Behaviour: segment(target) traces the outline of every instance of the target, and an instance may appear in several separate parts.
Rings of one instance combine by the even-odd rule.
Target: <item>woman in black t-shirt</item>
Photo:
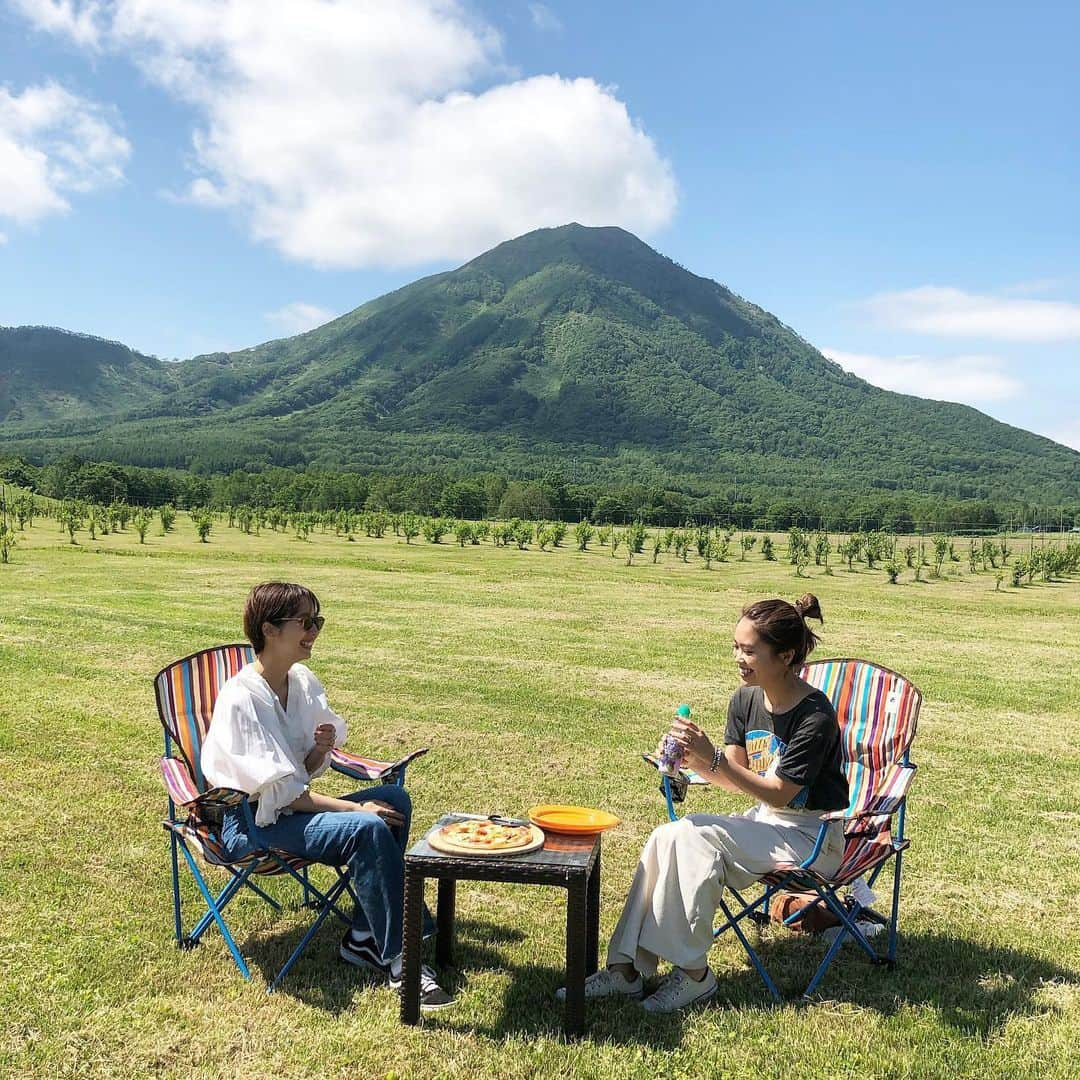
[[[740,815],[694,814],[655,829],[643,850],[627,901],[608,947],[608,966],[587,978],[586,997],[643,996],[642,976],[652,976],[662,958],[675,966],[642,1005],[648,1012],[671,1012],[714,995],[718,984],[707,963],[714,917],[724,888],[744,889],[779,865],[804,862],[814,848],[824,812],[845,808],[849,802],[837,719],[830,700],[796,674],[818,639],[805,623],[807,617],[823,620],[818,599],[809,593],[793,605],[781,600],[764,600],[746,606],[735,629],[733,651],[741,683],[729,707],[723,747],[716,746],[698,725],[677,718],[670,732],[683,749],[683,764],[717,786],[751,796],[758,804]],[[831,822],[815,868],[826,874],[838,868],[844,843],[841,821]]]

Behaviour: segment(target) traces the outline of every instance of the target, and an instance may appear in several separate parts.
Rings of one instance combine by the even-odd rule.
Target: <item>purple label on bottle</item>
[[[683,760],[683,749],[672,735],[666,735],[661,742],[659,760],[661,772],[671,776],[675,776]]]

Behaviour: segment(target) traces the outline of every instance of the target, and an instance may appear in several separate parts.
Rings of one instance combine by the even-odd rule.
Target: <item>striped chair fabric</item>
[[[833,875],[826,877],[811,868],[800,869],[797,864],[782,865],[773,873],[763,876],[761,881],[767,885],[781,885],[785,888],[812,888],[814,883],[844,886],[863,876],[897,851],[906,849],[910,842],[906,840],[895,840],[886,825],[877,829],[873,834],[865,833],[846,835],[845,849],[840,866]]]
[[[160,718],[166,730],[179,749],[198,794],[206,790],[199,760],[202,742],[208,730],[220,688],[243,667],[255,660],[255,651],[250,644],[235,644],[200,651],[169,665],[158,674],[155,680],[155,689]]]
[[[241,868],[254,863],[253,874],[272,876],[286,872],[281,862],[287,862],[298,870],[311,863],[277,852],[277,858],[270,858],[266,852],[256,852],[238,861],[227,856],[214,827],[204,821],[200,813],[200,804],[211,801],[220,806],[237,805],[245,798],[242,793],[207,786],[200,765],[201,746],[207,732],[221,686],[242,668],[255,660],[255,650],[248,644],[234,644],[201,651],[173,663],[161,671],[155,679],[155,690],[160,718],[174,747],[182,756],[166,756],[159,761],[164,781],[173,803],[188,809],[187,820],[172,818],[163,821],[164,828],[191,843],[206,861],[213,865]]]
[[[828,880],[810,869],[800,870],[794,881],[789,875],[798,868],[793,864],[763,878],[766,884],[778,884],[787,877],[787,885],[815,882],[846,886],[898,851],[909,847],[910,840],[892,838],[891,820],[901,807],[916,771],[906,763],[908,750],[914,737],[922,695],[904,676],[861,660],[833,659],[803,666],[801,677],[827,695],[833,703],[841,729],[843,765],[849,784],[849,807],[824,815],[831,819],[845,818],[845,848],[840,867]]]
[[[177,805],[188,805],[207,792],[200,764],[201,746],[208,730],[220,688],[243,667],[255,660],[255,651],[249,644],[234,644],[201,651],[169,665],[155,678],[155,689],[160,717],[163,724],[182,755],[182,761],[170,756],[161,760],[161,766],[166,785]],[[338,770],[359,779],[373,781],[382,779],[427,752],[426,748],[412,752],[403,759],[391,762],[359,755],[337,748],[332,753],[332,763]]]
[[[336,747],[331,754],[332,766],[338,771],[358,779],[372,781],[382,780],[408,765],[410,762],[428,752],[428,748],[424,747],[411,752],[404,757],[393,762],[384,761],[351,753]]]
[[[849,785],[849,807],[843,816],[850,817],[865,812],[878,796],[887,768],[897,763],[906,764],[907,752],[915,733],[922,695],[908,680],[892,671],[855,659],[833,659],[805,665],[801,673],[803,679],[826,694],[833,703],[842,732],[844,765]]]
[[[221,843],[216,830],[192,817],[186,822],[165,822],[166,827],[194,846],[204,860],[211,865],[229,867],[239,870],[253,864],[253,873],[263,876],[271,876],[288,873],[283,863],[289,864],[297,872],[312,864],[308,861],[282,852],[277,852],[277,860],[271,859],[263,852],[255,852],[238,859],[230,857]]]

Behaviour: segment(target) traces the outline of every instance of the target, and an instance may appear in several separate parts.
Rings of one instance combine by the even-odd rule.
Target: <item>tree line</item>
[[[223,511],[230,507],[277,508],[290,512],[348,510],[415,514],[465,520],[514,519],[628,525],[634,522],[662,526],[723,523],[746,529],[777,530],[799,527],[849,532],[880,530],[893,534],[944,532],[992,532],[1034,526],[1046,529],[1071,528],[1080,521],[1080,504],[1040,508],[1019,500],[951,499],[941,495],[888,491],[863,494],[839,492],[825,499],[818,495],[776,497],[765,487],[744,481],[726,491],[701,493],[648,482],[615,485],[569,483],[558,468],[537,477],[517,477],[495,472],[465,476],[431,472],[397,474],[277,468],[205,476],[182,470],[149,468],[88,460],[69,454],[41,467],[18,457],[0,458],[0,479],[57,501],[74,500],[105,506],[117,503],[146,508],[170,505],[181,509],[204,508]]]

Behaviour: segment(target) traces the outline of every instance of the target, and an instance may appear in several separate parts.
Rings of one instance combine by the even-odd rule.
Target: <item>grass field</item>
[[[795,577],[792,567],[754,557],[705,569],[666,558],[629,567],[605,554],[419,544],[217,531],[202,545],[188,526],[140,546],[132,530],[72,546],[49,520],[38,520],[0,572],[0,1075],[27,1077],[561,1077],[1076,1076],[1080,1038],[1080,663],[1080,585],[1074,581],[995,591],[993,572],[890,586],[879,571]],[[318,592],[328,621],[311,662],[352,727],[351,748],[389,756],[421,744],[433,751],[409,773],[419,831],[447,808],[519,813],[544,800],[601,805],[624,820],[605,840],[601,933],[606,943],[644,838],[665,813],[638,752],[652,747],[676,703],[688,700],[705,728],[720,729],[735,679],[729,641],[739,607],[753,597],[817,592],[827,618],[820,655],[861,655],[908,674],[927,698],[912,758],[921,766],[911,795],[898,970],[874,970],[853,949],[833,966],[814,1005],[774,1007],[730,934],[710,957],[722,989],[712,1006],[675,1018],[646,1017],[632,1002],[590,1008],[587,1038],[567,1045],[553,993],[561,981],[564,893],[535,888],[462,884],[458,896],[457,1007],[413,1030],[399,1026],[396,996],[337,961],[337,932],[328,926],[274,996],[264,987],[305,927],[305,913],[275,914],[253,897],[233,904],[231,921],[256,977],[245,983],[214,931],[197,950],[177,952],[173,940],[158,726],[150,679],[163,664],[204,646],[242,638],[239,613],[249,585],[271,577],[303,581]],[[821,956],[822,944],[772,934],[764,952],[782,988],[796,997]],[[747,804],[735,795],[696,792],[698,807],[730,812]],[[323,790],[346,791],[343,777],[325,777]]]

